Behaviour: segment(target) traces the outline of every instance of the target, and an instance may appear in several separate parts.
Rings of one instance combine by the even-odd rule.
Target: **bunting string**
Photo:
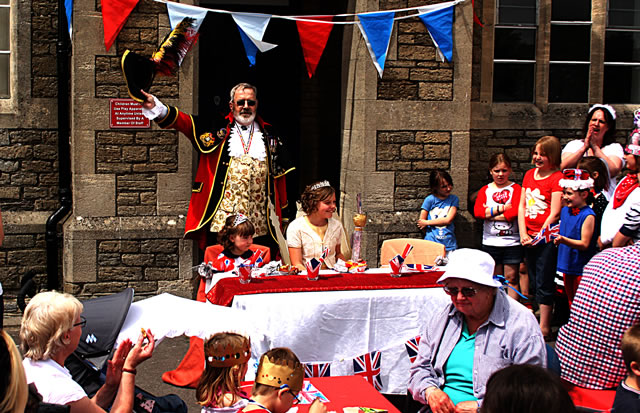
[[[351,25],[359,23],[355,20],[351,21],[336,21],[316,20],[312,18],[316,15],[283,15],[245,12],[236,12],[227,10],[206,8],[193,5],[180,4],[182,6],[200,11],[203,10],[208,12],[224,14],[244,15],[267,18],[272,18],[316,23],[327,24],[336,24]],[[427,6],[419,6],[388,10],[384,10],[384,12],[395,13],[402,12],[419,11],[415,14],[400,16],[395,16],[393,20],[400,20],[419,16],[427,11],[434,11],[443,8],[454,6],[466,0],[452,0],[454,1],[445,2]],[[370,11],[372,12],[350,13],[331,15],[326,16],[330,16],[343,18],[354,17],[361,15],[376,14],[381,11]],[[175,2],[170,0],[153,0],[157,2],[167,4]]]
[[[258,52],[264,53],[278,46],[263,40],[264,34],[271,19],[282,19],[296,22],[306,66],[310,79],[314,74],[328,40],[332,26],[325,25],[357,25],[361,33],[378,74],[382,77],[389,47],[394,21],[417,17],[424,23],[441,59],[451,62],[453,49],[452,32],[454,6],[466,0],[454,0],[436,4],[377,11],[331,15],[283,15],[232,11],[220,9],[212,9],[166,0],[154,0],[166,4],[172,30],[186,17],[196,22],[196,32],[208,12],[231,15],[237,26],[250,66],[255,66]],[[100,0],[103,4],[103,16],[105,31],[105,44],[108,50],[132,9],[139,0]],[[128,5],[127,9],[121,14],[110,12],[105,14],[105,3],[115,2]]]

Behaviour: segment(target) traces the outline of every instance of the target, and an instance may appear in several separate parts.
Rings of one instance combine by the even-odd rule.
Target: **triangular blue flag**
[[[453,47],[452,36],[453,14],[454,7],[452,4],[451,6],[439,9],[419,16],[425,25],[434,43],[439,50],[441,54],[447,61],[451,62],[452,58],[452,51]]]
[[[380,77],[382,77],[391,35],[395,14],[394,12],[380,12],[376,13],[358,14],[359,22],[358,26],[364,37],[375,66],[378,71]]]
[[[72,18],[73,0],[65,0],[64,4],[65,8],[65,12],[68,26],[68,30],[70,38],[72,37]]]
[[[238,29],[240,33],[241,39],[245,49],[246,54],[250,64],[250,66],[254,66],[256,63],[256,57],[258,50],[257,46],[254,43],[244,31],[238,26]]]

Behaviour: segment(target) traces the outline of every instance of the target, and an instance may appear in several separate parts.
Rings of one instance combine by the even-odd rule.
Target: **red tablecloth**
[[[369,383],[362,376],[339,376],[335,377],[324,377],[304,378],[309,381],[330,400],[326,403],[327,411],[334,411],[337,413],[342,413],[343,407],[367,407],[386,410],[390,413],[400,413],[400,411],[392,404]],[[310,405],[306,404],[298,404],[298,413],[307,413],[309,409]],[[244,387],[249,394],[250,392],[252,383],[246,382]]]
[[[316,281],[308,281],[305,275],[299,275],[277,276],[254,279],[248,284],[241,284],[237,278],[226,278],[219,281],[207,294],[207,299],[212,303],[225,306],[230,305],[236,295],[260,294],[265,293],[336,291],[361,290],[422,288],[437,287],[436,281],[443,274],[441,270],[421,273],[407,273],[398,278],[391,277],[388,273],[383,274],[361,273],[335,273],[324,275],[320,275],[320,279]]]

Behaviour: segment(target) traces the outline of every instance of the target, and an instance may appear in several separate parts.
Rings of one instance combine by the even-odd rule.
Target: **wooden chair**
[[[380,256],[380,266],[388,266],[390,261],[394,256],[403,252],[406,245],[410,243],[414,247],[412,251],[407,257],[405,261],[406,264],[417,264],[434,265],[436,257],[441,256],[445,256],[446,252],[443,244],[438,243],[426,240],[409,238],[394,239],[386,240],[382,244]]]

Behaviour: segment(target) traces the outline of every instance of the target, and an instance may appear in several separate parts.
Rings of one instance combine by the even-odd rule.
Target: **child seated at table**
[[[198,402],[202,407],[201,413],[234,413],[247,405],[249,396],[239,387],[246,374],[248,367],[248,362],[251,356],[251,347],[249,339],[237,333],[225,332],[213,334],[205,343],[205,369],[196,388],[196,397]]]
[[[302,390],[304,375],[304,368],[295,354],[289,348],[273,348],[261,356],[252,391],[252,396],[246,407],[239,411],[239,413],[253,412],[258,413],[285,413],[295,404],[299,402],[297,394]],[[317,399],[309,407],[309,413],[326,413],[326,406]]]
[[[640,411],[640,325],[634,325],[625,332],[622,338],[621,347],[623,358],[628,374],[626,378],[621,382],[616,391],[612,412],[636,412]]]
[[[250,248],[253,243],[253,236],[255,232],[254,226],[245,215],[238,213],[226,218],[225,225],[218,234],[218,243],[223,247],[223,251],[210,263],[214,271],[222,273],[229,272],[237,273],[237,269],[239,265],[251,258],[254,252]],[[212,278],[206,278],[205,293],[210,290],[212,282]],[[258,266],[262,265],[259,262]]]
[[[325,180],[307,186],[301,197],[302,208],[305,214],[291,222],[287,229],[287,241],[291,263],[300,270],[305,270],[305,264],[313,258],[319,259],[325,249],[329,250],[324,260],[323,268],[332,268],[338,258],[345,259],[342,253],[340,244],[344,231],[341,222],[331,217],[336,210],[336,199],[335,190],[331,187],[329,182]]]

